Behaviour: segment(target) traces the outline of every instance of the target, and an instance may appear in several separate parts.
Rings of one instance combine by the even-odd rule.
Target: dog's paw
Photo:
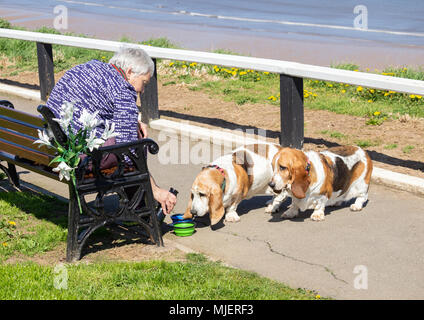
[[[272,205],[268,205],[265,209],[265,213],[271,214],[272,212],[273,206]]]
[[[293,218],[297,216],[299,211],[298,210],[297,208],[295,209],[291,207],[292,208],[290,208],[286,211],[283,213],[281,217],[284,218],[289,219]]]
[[[363,206],[355,203],[351,205],[350,208],[351,211],[361,211],[363,207],[361,207]]]
[[[238,222],[240,221],[240,217],[238,215],[235,211],[232,211],[228,212],[225,216],[225,221],[228,222]]]
[[[316,221],[323,221],[325,219],[325,215],[323,210],[315,210],[311,216],[311,220]]]

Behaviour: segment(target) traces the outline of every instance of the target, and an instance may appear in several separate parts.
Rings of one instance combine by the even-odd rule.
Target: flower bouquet
[[[47,146],[56,150],[58,154],[48,165],[58,162],[57,167],[52,169],[54,172],[58,172],[60,181],[64,178],[68,181],[72,181],[77,197],[80,213],[82,213],[80,201],[76,187],[76,181],[75,170],[80,162],[82,154],[88,154],[103,145],[109,139],[118,135],[115,131],[115,124],[111,123],[107,120],[104,122],[97,119],[98,111],[91,113],[84,109],[81,113],[79,121],[83,126],[76,132],[73,119],[74,109],[74,102],[63,102],[59,118],[52,119],[58,123],[68,138],[66,144],[62,145],[45,130],[38,130],[39,139],[34,142],[38,144]],[[104,124],[104,130],[101,136],[97,138],[97,127]]]

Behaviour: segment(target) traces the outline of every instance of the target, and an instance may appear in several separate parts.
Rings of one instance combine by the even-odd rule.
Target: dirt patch
[[[424,178],[424,123],[424,119],[418,119],[388,120],[379,126],[366,125],[367,118],[336,114],[328,111],[305,109],[305,137],[304,150],[322,150],[328,147],[347,144],[362,145],[370,154],[376,166],[397,172]],[[168,85],[164,86],[159,79],[159,105],[161,117],[173,120],[187,120],[196,125],[217,128],[253,130],[264,129],[269,141],[277,142],[280,130],[280,108],[267,103],[245,104],[240,106],[235,103],[224,101],[218,97],[212,97],[204,92],[190,90],[189,85],[183,84]],[[2,82],[22,83],[26,86],[39,86],[38,74],[33,72],[26,72],[18,75],[12,76],[2,75]],[[55,81],[59,80],[65,72],[61,72],[55,75]]]

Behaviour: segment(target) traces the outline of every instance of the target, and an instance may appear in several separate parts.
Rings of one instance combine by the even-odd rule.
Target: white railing
[[[303,148],[304,135],[303,78],[313,79],[343,83],[354,85],[419,95],[424,95],[424,81],[415,80],[369,73],[357,72],[285,61],[213,53],[176,49],[162,48],[104,40],[62,35],[41,33],[0,28],[0,37],[37,42],[37,51],[40,82],[40,95],[42,100],[46,100],[54,85],[54,67],[52,45],[61,45],[116,52],[121,46],[141,47],[155,60],[160,59],[178,60],[261,71],[280,74],[280,116],[281,122],[280,145],[298,148]],[[159,118],[157,76],[153,78],[146,87],[141,99],[141,111],[145,122]]]
[[[176,49],[162,48],[97,39],[24,31],[0,28],[0,37],[17,39],[52,44],[70,46],[108,51],[116,51],[123,46],[130,46],[141,47],[153,58],[158,58],[188,61],[193,62],[264,71],[297,77],[314,79],[337,82],[368,87],[385,90],[389,90],[413,94],[424,95],[424,81],[414,80],[368,73],[358,72],[284,61],[231,55]]]

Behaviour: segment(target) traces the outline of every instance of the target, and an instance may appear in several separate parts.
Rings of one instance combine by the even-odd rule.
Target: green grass
[[[23,192],[0,192],[0,300],[9,299],[168,299],[236,299],[316,299],[316,294],[310,291],[290,288],[282,284],[249,272],[227,267],[218,262],[211,262],[202,255],[188,254],[183,262],[150,261],[136,263],[103,261],[89,264],[71,264],[65,266],[68,275],[67,290],[55,288],[55,278],[58,274],[55,266],[41,265],[32,262],[4,263],[9,257],[17,256],[21,259],[26,256],[31,257],[37,253],[42,260],[42,254],[53,249],[66,241],[67,229],[67,204],[49,196]]]
[[[339,132],[335,131],[328,130],[324,130],[319,133],[323,134],[328,135],[333,138],[342,139],[344,139],[348,137],[348,136]]]
[[[66,241],[67,229],[67,205],[55,198],[44,195],[36,195],[24,192],[0,192],[0,262],[7,260],[10,256],[19,254],[31,256],[51,250],[61,242]]]
[[[395,149],[399,146],[397,144],[393,143],[394,144],[389,144],[384,146],[384,149],[391,150]]]
[[[82,264],[66,266],[68,278],[67,289],[56,289],[54,285],[54,278],[59,274],[54,272],[54,266],[43,266],[32,264],[0,265],[0,299],[158,299],[184,300],[197,299],[201,300],[242,299],[276,299],[280,300],[289,299],[315,299],[315,293],[300,289],[294,290],[280,283],[264,278],[252,273],[223,266],[219,263],[209,261],[196,255],[187,255],[187,262],[175,262],[153,261],[134,263],[99,263],[87,265]]]
[[[409,145],[405,146],[402,150],[403,152],[408,154],[409,153],[415,148],[415,146]]]

